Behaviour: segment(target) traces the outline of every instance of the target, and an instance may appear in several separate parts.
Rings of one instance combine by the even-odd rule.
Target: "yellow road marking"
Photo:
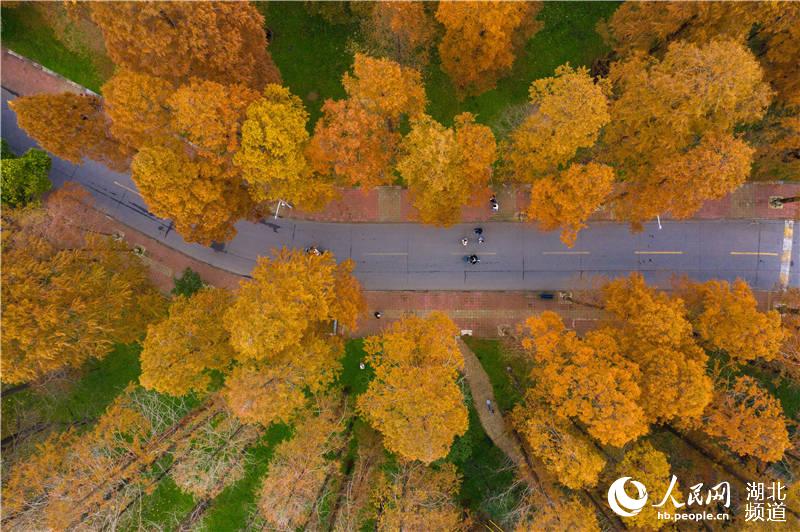
[[[377,256],[405,256],[409,254],[406,252],[375,252],[373,253],[364,253],[364,255]]]
[[[480,251],[472,253],[469,251],[465,250],[464,252],[451,252],[451,255],[460,255],[475,254],[479,256],[493,255],[497,255],[497,253],[495,252],[480,252]]]
[[[741,252],[733,251],[729,253],[731,255],[758,256],[762,255],[767,256],[778,256],[778,253],[774,252]]]
[[[541,253],[544,255],[587,255],[591,253],[588,251],[545,251]]]
[[[635,254],[640,255],[680,255],[685,253],[682,251],[634,251]]]
[[[113,181],[114,184],[124,189],[141,197],[143,196],[139,193],[139,192],[124,185],[116,181]]]

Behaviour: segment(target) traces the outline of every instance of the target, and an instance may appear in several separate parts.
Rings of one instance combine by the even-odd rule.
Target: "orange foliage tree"
[[[540,505],[533,514],[522,519],[515,527],[514,532],[536,532],[544,530],[568,530],[578,532],[600,532],[600,528],[594,511],[586,506],[577,497],[561,501],[556,501]]]
[[[787,335],[781,325],[781,317],[778,311],[758,312],[757,302],[748,284],[740,278],[731,285],[725,281],[711,280],[704,283],[689,283],[684,286],[682,295],[689,302],[690,318],[702,340],[711,348],[724,350],[735,362],[744,362],[760,358],[766,361],[770,361],[776,358]]]
[[[419,460],[425,463],[430,463],[447,455],[455,437],[464,434],[468,427],[468,416],[463,396],[456,381],[459,372],[463,367],[463,359],[455,339],[459,329],[444,313],[434,312],[425,319],[414,316],[409,316],[394,324],[380,335],[367,338],[365,345],[369,363],[375,369],[375,377],[366,392],[359,396],[357,402],[359,412],[384,436],[386,447],[407,460]]]
[[[253,207],[251,198],[240,179],[224,175],[224,168],[203,159],[192,159],[184,153],[159,146],[144,148],[138,152],[132,163],[132,177],[142,194],[147,199],[148,207],[158,216],[171,219],[183,237],[188,241],[207,245],[214,241],[225,241],[231,239],[236,233],[234,225],[239,219],[249,214]]]
[[[103,358],[115,342],[125,343],[137,340],[147,324],[164,313],[165,303],[148,279],[146,266],[130,250],[106,237],[88,234],[82,247],[60,250],[39,235],[26,229],[23,218],[25,214],[5,209],[3,215],[2,251],[4,259],[2,293],[3,304],[2,381],[13,384],[33,381],[65,368],[77,368],[89,358]]]
[[[733,385],[725,389],[718,390],[702,421],[701,430],[713,437],[718,438],[726,446],[741,456],[753,456],[766,462],[781,460],[785,451],[791,447],[787,429],[787,423],[780,402],[760,386],[752,377],[743,376],[736,379]]]
[[[308,157],[316,172],[325,175],[334,175],[350,186],[359,186],[366,189],[376,186],[390,183],[393,179],[391,164],[395,158],[400,135],[386,127],[386,119],[379,114],[369,111],[353,99],[335,101],[328,99],[322,107],[323,117],[316,123],[314,135],[308,147]]]
[[[457,501],[461,480],[454,464],[446,463],[434,469],[414,462],[401,464],[398,471],[390,474],[377,489],[376,497],[382,509],[377,525],[378,531],[415,530],[440,530],[456,531],[468,529],[462,518],[462,511]]]
[[[679,215],[688,216],[704,199],[725,194],[740,183],[751,153],[743,145],[728,138],[737,124],[755,121],[762,117],[771,97],[771,90],[762,80],[762,70],[750,51],[740,44],[730,41],[713,41],[701,46],[681,42],[672,44],[661,61],[638,55],[612,65],[609,77],[614,84],[614,97],[611,107],[611,120],[604,134],[605,157],[613,164],[625,183],[624,193],[617,198],[615,209],[618,215],[637,224],[673,207]],[[687,188],[692,191],[686,200]],[[667,169],[677,171],[673,176]],[[700,176],[692,173],[701,170]]]
[[[426,115],[413,120],[410,133],[402,140],[402,154],[396,168],[408,184],[414,207],[418,210],[420,219],[425,223],[444,226],[452,225],[460,220],[462,207],[478,194],[486,191],[496,154],[496,144],[493,134],[488,127],[475,123],[473,114],[463,113],[454,118],[455,125],[453,129],[446,128]]]
[[[97,96],[82,95],[71,93],[43,94],[19,97],[9,102],[9,106],[16,114],[19,125],[45,149],[60,157],[76,164],[82,163],[84,157],[100,162],[117,171],[124,171],[127,167],[131,154],[129,150],[110,136],[108,121],[102,110],[101,100]]]
[[[92,18],[102,30],[107,50],[112,60],[121,67],[175,81],[183,81],[192,76],[224,83],[240,83],[259,90],[269,83],[280,82],[280,75],[268,52],[263,18],[254,5],[236,2],[207,2],[200,4],[165,2],[113,2],[91,4]]]
[[[232,295],[224,289],[204,288],[190,297],[179,296],[170,305],[168,317],[160,322],[149,326],[140,357],[142,369],[139,381],[143,387],[174,396],[182,396],[192,392],[204,393],[211,382],[209,371],[226,369],[232,362],[233,352],[228,340],[228,333],[222,326],[222,316],[232,301]]]
[[[136,150],[148,145],[159,145],[169,143],[171,133],[169,128],[170,112],[168,100],[174,89],[173,84],[166,80],[146,74],[120,68],[103,86],[104,109],[111,122],[110,131],[114,138]]]
[[[439,54],[441,58],[443,71],[447,73],[461,95],[475,95],[494,88],[498,80],[510,72],[517,55],[527,40],[542,26],[534,20],[542,7],[542,2],[493,2],[440,2],[436,14],[437,20],[445,26],[445,34],[439,46]]]
[[[425,3],[416,1],[402,2],[391,2],[386,1],[375,3],[368,17],[363,19],[361,25],[369,46],[376,56],[387,57],[405,66],[422,67],[429,63],[429,49],[434,39],[436,29],[432,18],[426,11]]]
[[[427,100],[421,74],[413,68],[404,67],[393,61],[386,59],[377,59],[358,53],[354,57],[353,73],[344,73],[342,81],[345,90],[351,99],[357,102],[367,110],[383,116],[389,123],[390,129],[395,129],[402,116],[414,117],[424,112]]]
[[[536,180],[531,189],[531,200],[527,211],[528,217],[539,222],[543,230],[552,230],[561,227],[561,241],[570,248],[574,245],[580,230],[586,226],[586,220],[604,201],[612,191],[615,175],[612,167],[592,162],[584,165],[573,163],[565,170],[555,175]]]
[[[317,505],[319,496],[327,478],[339,468],[339,462],[329,457],[330,453],[338,453],[346,442],[341,434],[343,427],[341,415],[330,409],[314,417],[310,417],[298,425],[295,436],[290,440],[279,444],[270,463],[269,473],[265,478],[260,490],[258,506],[261,515],[271,527],[282,530],[293,530],[306,524]]]
[[[646,440],[638,443],[626,452],[623,458],[614,468],[615,478],[624,477],[631,477],[645,485],[649,494],[667,494],[671,477],[670,465],[665,454],[655,448]],[[660,529],[666,522],[658,519],[658,510],[648,503],[639,513],[632,517],[626,517],[622,520],[626,525],[646,529],[655,530]],[[676,483],[672,493],[677,500],[681,499],[679,487]]]
[[[531,453],[541,461],[546,470],[555,476],[559,482],[572,489],[592,488],[598,483],[600,474],[606,463],[604,456],[586,436],[576,428],[572,421],[555,413],[535,394],[527,393],[524,404],[517,405],[512,412],[511,420],[514,427]]]
[[[605,330],[592,331],[582,340],[573,332],[565,330],[562,320],[556,313],[547,311],[536,317],[530,317],[525,323],[522,344],[536,365],[530,374],[536,388],[528,392],[535,394],[550,406],[554,412],[562,416],[578,420],[585,425],[588,433],[602,443],[619,447],[649,431],[649,425],[639,404],[640,390],[637,382],[638,368],[620,355],[618,346],[611,333]]]
[[[332,382],[340,367],[343,344],[340,338],[328,334],[334,320],[352,330],[364,306],[359,284],[351,274],[353,266],[350,260],[338,265],[329,252],[319,256],[283,249],[273,259],[261,258],[252,273],[252,280],[242,282],[235,302],[225,311],[223,321],[228,332],[238,365],[227,378],[223,393],[231,410],[244,421],[267,425],[276,420],[288,421],[296,410],[305,402],[304,389],[314,393],[320,392]]]
[[[686,317],[686,307],[681,299],[671,299],[665,294],[647,286],[641,274],[635,273],[628,278],[617,279],[606,284],[603,290],[605,309],[610,312],[616,321],[613,333],[617,338],[621,353],[639,366],[640,371],[641,405],[649,421],[668,421],[679,416],[683,419],[698,419],[711,399],[713,386],[710,378],[706,375],[707,355],[695,342],[691,324]]]

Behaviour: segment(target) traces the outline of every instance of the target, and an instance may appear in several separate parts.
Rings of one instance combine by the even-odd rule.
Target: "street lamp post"
[[[294,207],[289,203],[279,198],[274,218],[276,221],[279,217],[279,213],[281,206],[285,206],[290,209]]]

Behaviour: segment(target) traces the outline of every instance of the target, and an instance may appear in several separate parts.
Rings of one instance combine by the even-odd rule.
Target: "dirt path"
[[[527,469],[527,465],[521,449],[514,437],[509,434],[505,421],[497,406],[491,383],[488,376],[478,358],[460,338],[457,341],[465,363],[465,373],[480,421],[487,434],[497,447],[503,451],[520,469]],[[491,401],[495,413],[490,413],[486,405],[487,398]]]

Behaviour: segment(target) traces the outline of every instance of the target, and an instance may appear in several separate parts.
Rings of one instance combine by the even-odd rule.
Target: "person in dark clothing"
[[[474,265],[479,263],[480,261],[479,257],[478,256],[473,254],[474,255],[469,256],[469,260],[470,264]]]

